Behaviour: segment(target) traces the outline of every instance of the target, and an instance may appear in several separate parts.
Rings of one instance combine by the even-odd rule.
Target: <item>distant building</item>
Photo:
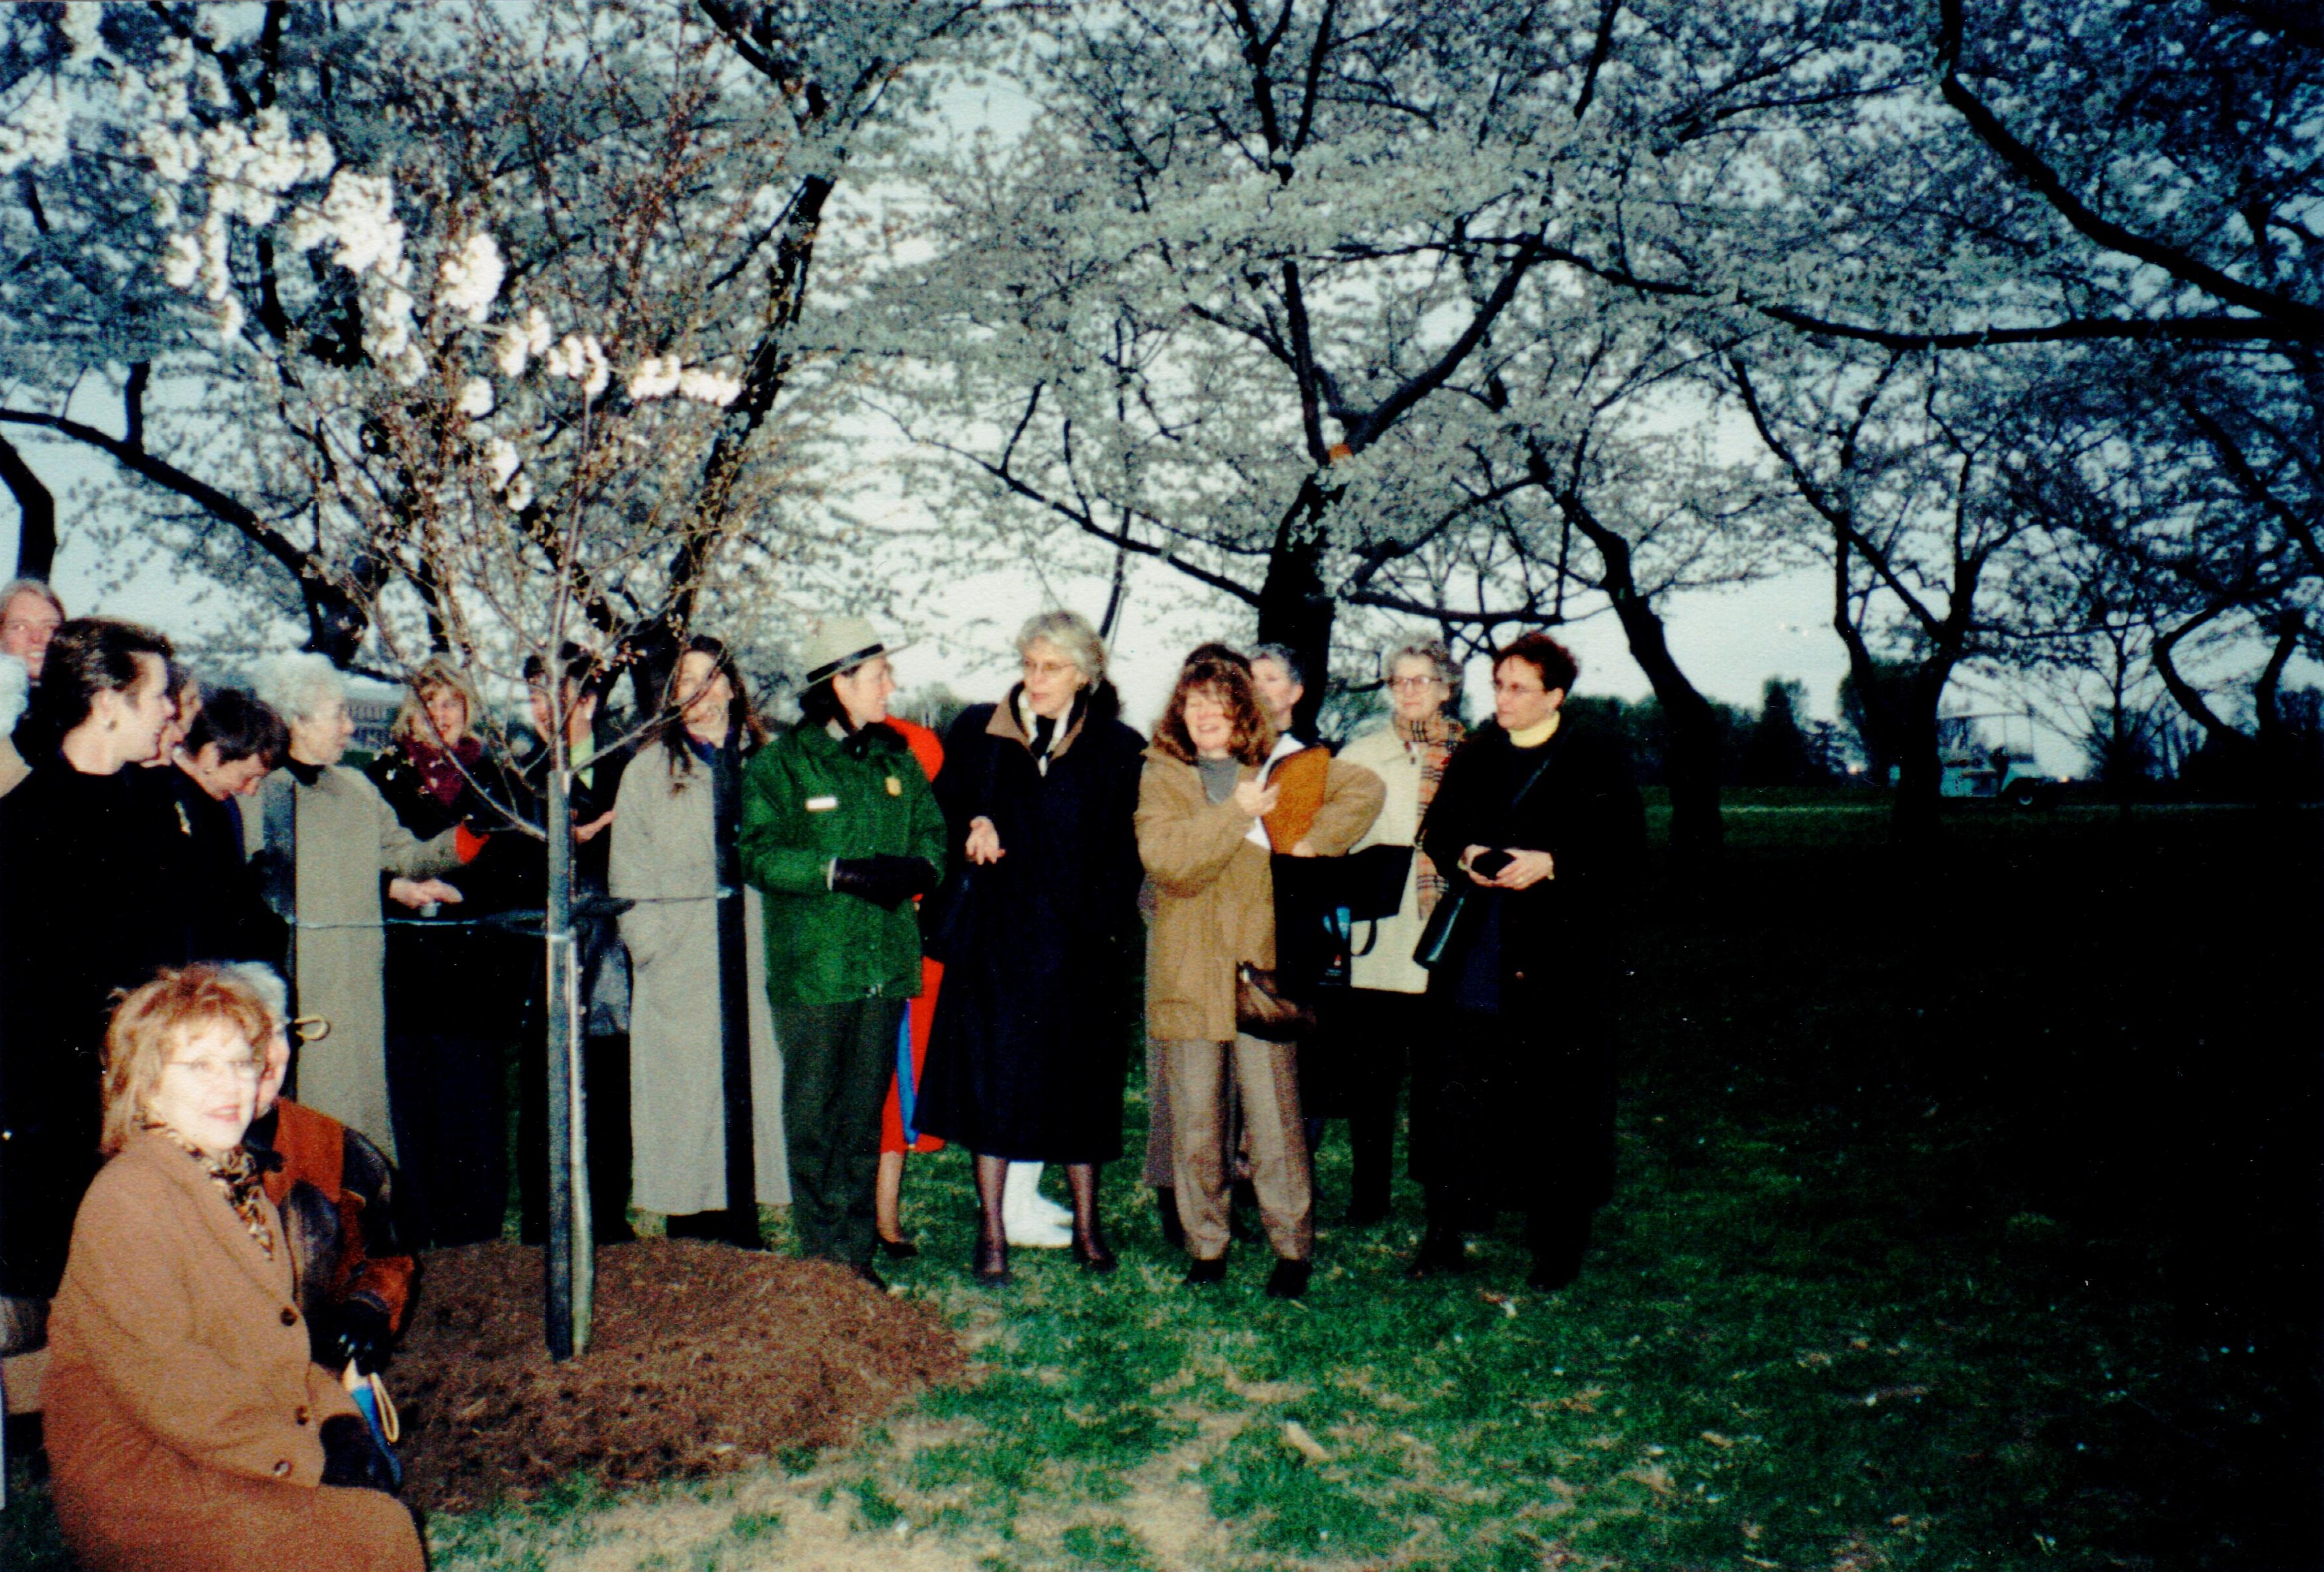
[[[356,677],[348,683],[347,709],[355,727],[349,749],[376,754],[387,747],[392,724],[401,703],[401,689]]]

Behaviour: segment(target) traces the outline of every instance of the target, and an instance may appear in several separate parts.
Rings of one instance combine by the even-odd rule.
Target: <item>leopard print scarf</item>
[[[263,1168],[249,1148],[238,1145],[220,1158],[214,1159],[174,1128],[148,1116],[142,1120],[144,1128],[160,1135],[203,1167],[206,1174],[221,1193],[269,1261],[274,1257],[275,1239],[263,1199]]]

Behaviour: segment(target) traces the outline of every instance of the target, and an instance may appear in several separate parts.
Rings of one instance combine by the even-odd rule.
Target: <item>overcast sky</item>
[[[1678,596],[1669,607],[1670,642],[1682,667],[1710,697],[1754,709],[1768,676],[1803,680],[1812,713],[1831,718],[1847,660],[1829,621],[1829,580],[1809,570],[1746,588]],[[1013,630],[1044,606],[1043,586],[1028,573],[969,577],[927,593],[905,608],[890,637],[916,642],[897,664],[906,687],[940,682],[968,698],[994,697],[1014,676]],[[62,540],[55,582],[71,611],[101,611],[146,622],[177,637],[198,637],[245,610],[207,584],[149,567],[114,589],[122,565],[101,560],[76,523],[88,489],[78,483],[105,473],[111,461],[65,445],[26,443],[25,455],[58,495]],[[1144,728],[1158,712],[1184,651],[1204,638],[1248,638],[1250,613],[1158,564],[1136,563],[1113,655],[1128,719]],[[1566,627],[1561,633],[1582,661],[1580,692],[1642,699],[1650,690],[1609,614]],[[1106,585],[1097,579],[1049,580],[1065,602],[1095,619],[1102,612]],[[2042,745],[2045,765],[2062,771],[2074,765],[2073,749],[2053,737]],[[0,551],[13,561],[17,524],[12,508],[0,522]],[[1471,675],[1471,709],[1485,707],[1485,676],[1480,662]],[[1993,707],[1964,692],[1957,703]],[[95,399],[84,418],[106,418]],[[286,646],[299,630],[285,627]]]

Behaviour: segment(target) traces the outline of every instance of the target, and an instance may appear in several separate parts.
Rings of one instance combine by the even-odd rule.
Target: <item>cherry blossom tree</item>
[[[0,420],[86,444],[259,551],[297,585],[315,648],[391,675],[446,649],[487,685],[513,685],[528,657],[556,667],[576,635],[638,672],[641,714],[651,716],[678,639],[698,620],[772,603],[816,558],[803,511],[805,449],[825,429],[848,351],[837,316],[816,313],[808,285],[844,171],[881,156],[886,117],[914,118],[976,6],[863,5],[839,26],[797,7],[554,1],[520,10],[361,10],[346,30],[335,13],[272,5],[243,35],[219,7],[36,17],[40,65],[12,89],[65,106],[64,115],[11,113],[18,171],[56,169],[66,224],[27,180],[25,210],[55,238],[34,260],[61,272],[102,229],[109,267],[83,280],[93,315],[139,304],[138,358],[122,378],[125,436],[78,421],[57,396],[114,353],[102,339],[70,346],[29,293],[11,299],[27,384],[48,383],[50,408],[12,399]],[[499,804],[508,831],[548,841],[550,1040],[566,1050],[551,1087],[552,1226],[549,1338],[560,1355],[586,1346],[588,1223],[569,1178],[582,1171],[571,999],[569,772],[562,714],[552,717],[546,821]],[[180,391],[161,458],[143,403],[158,381]],[[103,229],[104,197],[138,217],[123,231]],[[180,542],[197,555],[214,535],[196,529]]]

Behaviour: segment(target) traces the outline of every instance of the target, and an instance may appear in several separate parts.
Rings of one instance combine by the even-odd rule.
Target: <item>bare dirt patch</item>
[[[388,1376],[402,1417],[408,1499],[429,1510],[466,1512],[498,1495],[521,1496],[579,1472],[615,1484],[723,1473],[790,1449],[836,1446],[920,1388],[960,1380],[966,1366],[961,1344],[933,1309],[876,1292],[837,1266],[696,1242],[643,1239],[599,1251],[594,1336],[585,1357],[558,1365],[545,1351],[540,1251],[502,1243],[471,1246],[429,1255],[410,1327]]]

